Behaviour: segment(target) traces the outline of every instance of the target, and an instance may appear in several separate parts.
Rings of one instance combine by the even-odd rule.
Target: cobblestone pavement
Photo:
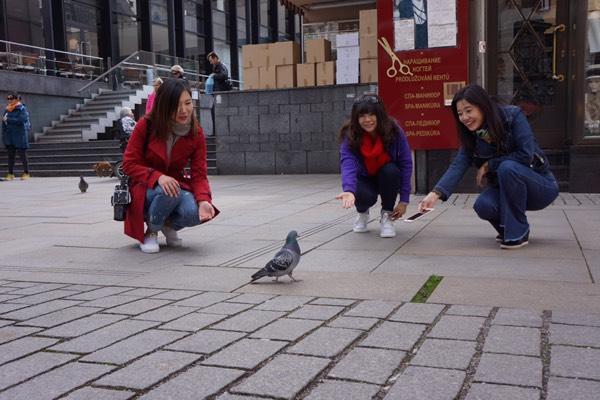
[[[0,400],[83,399],[256,399],[260,398],[347,399],[597,399],[600,392],[600,315],[491,307],[409,303],[332,298],[108,286],[43,283],[2,280],[0,284]]]

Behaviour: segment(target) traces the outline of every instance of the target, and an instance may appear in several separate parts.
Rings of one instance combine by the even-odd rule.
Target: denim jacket
[[[500,164],[506,160],[512,160],[530,167],[537,172],[544,174],[549,173],[549,161],[537,143],[528,121],[519,107],[515,106],[499,106],[500,114],[503,121],[506,137],[506,149],[496,149],[496,153],[492,155],[482,155],[480,150],[486,148],[487,143],[480,139],[476,139],[475,151],[470,152],[461,146],[458,154],[444,174],[433,188],[442,194],[441,199],[446,200],[453,192],[455,188],[471,165],[479,167],[487,160],[489,175],[494,175]]]
[[[402,174],[401,179],[401,185],[399,190],[400,200],[402,202],[408,203],[411,190],[412,162],[411,152],[405,135],[402,129],[395,123],[396,137],[394,141],[387,150],[392,162],[397,165]],[[345,138],[340,147],[340,164],[343,192],[349,192],[356,193],[358,176],[368,176],[368,174],[361,155],[356,153],[350,148]]]

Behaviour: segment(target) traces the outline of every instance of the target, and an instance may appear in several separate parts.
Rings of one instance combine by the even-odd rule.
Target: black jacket
[[[224,64],[220,62],[213,65],[214,90],[215,92],[222,91],[230,91],[232,88],[231,83],[229,79],[228,71]]]

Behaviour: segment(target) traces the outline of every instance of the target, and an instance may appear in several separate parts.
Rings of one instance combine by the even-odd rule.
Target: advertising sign
[[[454,149],[460,145],[450,106],[453,95],[468,82],[468,0],[377,0],[378,22],[379,93],[382,97],[390,114],[397,119],[405,131],[412,149],[418,150],[439,149]]]

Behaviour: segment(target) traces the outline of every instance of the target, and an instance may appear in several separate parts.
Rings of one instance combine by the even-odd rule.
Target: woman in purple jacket
[[[381,196],[380,237],[389,238],[396,236],[393,220],[398,219],[405,213],[411,189],[412,160],[410,149],[403,131],[396,122],[389,118],[381,98],[373,94],[368,94],[358,97],[353,105],[350,120],[342,127],[339,137],[341,143],[340,152],[340,163],[343,191],[335,198],[341,200],[344,208],[356,207],[358,214],[352,231],[360,233],[368,231],[367,225],[369,221],[369,208],[376,204],[378,196]],[[398,193],[401,200],[396,204]]]

